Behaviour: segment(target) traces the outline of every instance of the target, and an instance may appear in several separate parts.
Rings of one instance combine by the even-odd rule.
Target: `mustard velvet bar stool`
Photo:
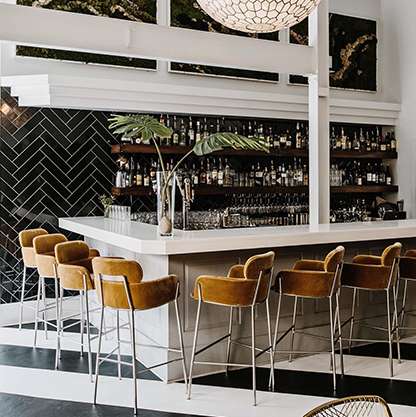
[[[96,290],[101,306],[101,312],[98,347],[96,362],[94,397],[94,404],[96,404],[100,365],[104,362],[119,363],[132,367],[134,390],[134,414],[137,415],[138,406],[137,375],[148,370],[181,360],[186,390],[187,388],[187,372],[182,327],[178,304],[178,300],[180,293],[180,284],[178,278],[174,275],[148,281],[143,281],[143,272],[141,266],[136,261],[101,257],[96,257],[92,261]],[[178,349],[160,346],[155,344],[142,346],[166,349],[167,351],[177,353],[181,356],[136,372],[136,365],[137,358],[136,351],[136,346],[141,346],[136,340],[136,312],[157,308],[173,302],[175,309],[180,347]],[[131,347],[132,363],[112,359],[107,356],[100,356],[103,331],[103,323],[105,310],[122,311],[128,311],[130,335],[129,343]],[[139,331],[140,323],[139,319],[137,325]]]
[[[21,250],[23,263],[23,272],[21,292],[19,315],[19,331],[22,327],[23,315],[24,304],[25,300],[31,300],[37,297],[36,296],[25,298],[26,289],[27,273],[27,269],[37,269],[35,252],[33,246],[33,241],[35,237],[48,234],[48,232],[40,227],[36,229],[29,229],[19,232],[19,242]]]
[[[348,343],[350,350],[353,342],[384,342],[387,340],[377,340],[353,338],[355,320],[355,312],[357,300],[358,291],[384,292],[386,297],[387,328],[381,327],[371,326],[360,320],[361,326],[375,329],[380,331],[387,332],[389,348],[389,360],[390,376],[393,377],[393,353],[392,349],[393,341],[393,335],[396,334],[396,339],[398,354],[398,361],[400,364],[400,345],[397,300],[397,287],[400,257],[402,245],[398,242],[385,248],[381,256],[363,255],[358,255],[353,258],[353,262],[344,264],[342,279],[342,287],[353,288],[353,297],[351,315],[343,324],[343,326],[350,324]],[[393,313],[391,313],[391,298],[393,301]]]
[[[36,263],[40,281],[39,284],[37,296],[35,321],[34,345],[36,348],[39,319],[44,323],[45,338],[48,338],[47,328],[48,330],[48,325],[54,328],[59,332],[58,309],[59,311],[59,286],[57,274],[57,266],[55,256],[55,246],[60,243],[66,242],[67,238],[61,234],[50,234],[46,235],[37,236],[33,241]],[[55,303],[47,303],[46,292],[46,280],[53,280],[55,293]],[[52,310],[56,310],[56,325],[47,319],[47,313]],[[44,308],[40,309],[40,303],[42,297],[43,307]],[[42,318],[39,317],[39,313],[42,313]]]
[[[398,314],[399,316],[400,330],[416,330],[416,328],[408,327],[404,327],[406,315],[414,316],[416,314],[412,311],[406,311],[406,307],[408,295],[408,288],[409,284],[416,283],[416,249],[406,251],[405,255],[400,258],[399,271],[399,275],[398,290],[402,281],[404,284],[402,302],[400,310]]]
[[[327,299],[329,304],[329,326],[331,349],[330,353],[331,357],[331,364],[333,379],[333,387],[335,392],[337,384],[337,378],[335,345],[339,341],[341,373],[344,374],[340,315],[339,300],[341,277],[345,250],[343,246],[339,246],[327,254],[324,261],[310,260],[300,260],[295,263],[292,269],[280,271],[277,275],[275,289],[278,293],[278,303],[276,321],[273,343],[273,356],[278,352],[289,354],[289,362],[292,362],[293,354],[300,353],[314,353],[312,352],[294,352],[294,339],[296,333],[312,337],[320,337],[316,335],[296,330],[296,321],[298,300],[303,298],[315,300],[323,299]],[[282,300],[283,296],[294,298],[294,305],[291,326],[287,329],[279,336],[279,329]],[[290,347],[288,352],[280,351],[276,347],[290,334]],[[270,388],[274,391],[274,383],[273,378],[275,361],[273,357],[273,363],[269,380]],[[334,307],[334,297],[335,299],[335,310]]]
[[[273,358],[271,346],[272,341],[269,302],[270,289],[272,283],[275,252],[268,252],[264,254],[254,256],[248,259],[244,265],[234,265],[229,271],[227,277],[215,276],[200,276],[196,279],[193,296],[198,303],[189,377],[188,394],[188,399],[191,399],[192,377],[194,365],[204,365],[225,366],[227,371],[229,366],[247,366],[247,364],[230,363],[231,344],[236,344],[251,349],[253,404],[257,405],[256,390],[256,358],[269,351],[271,366]],[[213,304],[229,308],[229,324],[228,333],[224,336],[197,351],[198,335],[202,304]],[[233,312],[235,308],[249,308],[251,312],[251,345],[245,345],[232,339]],[[256,313],[255,308],[261,304],[265,304],[266,308],[269,345],[266,349],[259,349],[256,345],[256,332],[255,325]],[[226,339],[227,341],[227,355],[226,362],[211,362],[195,361],[196,356]]]
[[[57,273],[60,287],[59,304],[59,312],[58,316],[59,328],[56,351],[55,368],[58,369],[61,350],[61,339],[65,330],[80,323],[80,353],[82,358],[84,351],[84,334],[86,329],[88,356],[88,367],[90,377],[92,381],[92,364],[91,341],[95,338],[91,338],[90,327],[91,329],[89,292],[95,290],[92,267],[92,259],[100,255],[98,251],[94,249],[90,249],[88,245],[82,241],[73,241],[56,244],[55,248],[55,256],[57,264]],[[80,301],[80,310],[79,314],[73,314],[67,317],[63,317],[63,300],[64,290],[66,290],[79,293]],[[79,316],[80,320],[65,326],[65,321],[73,318]]]

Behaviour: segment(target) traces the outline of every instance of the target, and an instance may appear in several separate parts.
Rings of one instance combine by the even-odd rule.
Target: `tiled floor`
[[[74,344],[64,340],[65,367],[56,372],[51,365],[54,352],[54,335],[51,331],[49,340],[40,339],[40,348],[32,349],[33,331],[29,329],[0,328],[0,393],[0,416],[17,417],[48,416],[71,417],[82,417],[127,416],[132,415],[132,386],[130,377],[119,381],[114,370],[109,368],[101,380],[98,396],[99,407],[92,406],[93,385],[85,374],[86,359],[81,360]],[[184,383],[165,384],[155,379],[142,379],[138,382],[140,414],[146,417],[197,416],[236,417],[268,417],[272,416],[301,417],[309,410],[333,396],[329,366],[328,355],[319,355],[312,357],[300,358],[291,363],[279,362],[277,373],[277,392],[269,392],[266,385],[268,368],[258,368],[258,407],[252,406],[250,369],[231,371],[228,377],[223,374],[196,379],[191,400],[186,400]],[[382,347],[377,349],[362,351],[358,350],[345,357],[346,376],[339,379],[339,395],[374,393],[382,395],[391,403],[394,417],[414,417],[416,413],[416,400],[414,394],[416,385],[416,346],[408,342],[403,348],[404,362],[396,367],[396,375],[391,381],[388,377],[388,368]],[[107,352],[110,346],[103,346]]]

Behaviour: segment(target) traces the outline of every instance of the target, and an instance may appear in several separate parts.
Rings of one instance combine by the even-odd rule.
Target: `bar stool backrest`
[[[161,306],[176,299],[179,295],[179,283],[176,275],[170,275],[166,277],[154,280],[146,281],[142,281],[143,273],[141,266],[136,261],[101,257],[97,257],[92,260],[95,284],[100,302],[102,306],[115,309],[130,310],[145,310]]]
[[[405,254],[405,257],[416,258],[416,250],[412,249],[413,250],[407,250]]]
[[[388,246],[383,252],[381,257],[382,259],[382,265],[385,266],[391,266],[395,263],[394,262],[398,260],[400,256],[402,247],[401,243],[397,242],[392,245]]]
[[[247,260],[244,266],[244,275],[245,279],[257,280],[259,279],[261,280],[258,285],[258,287],[256,299],[255,303],[260,303],[264,301],[268,296],[271,286],[271,282],[273,278],[272,274],[274,263],[275,255],[276,254],[272,251],[262,254],[253,256]]]
[[[93,259],[92,263],[95,280],[95,284],[99,298],[103,306],[118,309],[131,309],[131,291],[142,281],[143,275],[143,271],[139,263],[133,260],[115,259],[102,257],[98,257]]]
[[[304,417],[384,417],[392,417],[392,414],[388,405],[381,397],[375,396],[358,396],[354,397],[350,397],[331,401],[322,405],[307,413]]]
[[[38,236],[34,239],[33,243],[34,247],[34,251],[36,255],[36,261],[39,275],[46,278],[48,277],[55,278],[55,267],[56,263],[55,256],[55,246],[60,243],[66,242],[67,238],[62,234],[50,234],[48,235],[44,235]]]
[[[339,246],[327,254],[324,261],[324,268],[325,272],[331,272],[335,273],[340,264],[342,263],[344,258],[345,253],[345,249],[343,246]]]
[[[21,249],[23,262],[26,267],[32,268],[36,268],[36,258],[33,246],[33,242],[36,237],[43,235],[47,235],[48,233],[47,231],[41,228],[35,229],[30,229],[19,232],[19,241]]]
[[[57,270],[60,281],[61,287],[68,290],[89,290],[94,288],[94,282],[91,278],[92,268],[92,260],[90,256],[90,248],[84,241],[71,241],[69,242],[60,243],[55,246],[55,257],[58,265]]]

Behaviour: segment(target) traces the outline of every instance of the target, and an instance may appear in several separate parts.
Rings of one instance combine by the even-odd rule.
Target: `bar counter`
[[[142,223],[116,221],[99,217],[81,217],[79,218],[61,218],[59,224],[61,228],[77,233],[89,238],[103,242],[137,253],[153,255],[172,255],[268,248],[326,244],[342,242],[358,242],[362,241],[411,238],[416,237],[416,220],[411,220],[334,224],[325,224],[314,226],[288,226],[209,230],[203,231],[187,231],[175,230],[174,237],[158,237],[156,226]]]
[[[346,262],[358,253],[379,255],[387,245],[395,241],[403,242],[404,249],[416,248],[416,220],[321,225],[315,226],[261,227],[257,228],[197,231],[186,232],[177,230],[172,238],[162,238],[158,236],[156,226],[133,222],[116,221],[98,217],[60,218],[61,228],[84,236],[86,242],[92,247],[98,249],[103,256],[119,256],[138,261],[143,268],[145,281],[176,273],[180,281],[181,288],[180,307],[186,352],[189,358],[192,343],[197,303],[191,298],[196,278],[200,275],[225,275],[230,266],[241,263],[254,254],[274,250],[276,254],[275,272],[282,269],[290,268],[297,259],[323,259],[330,250],[341,243],[346,249]],[[138,313],[137,328],[139,342],[149,343],[148,338],[165,346],[178,347],[174,306],[170,305],[158,309]],[[228,325],[228,311],[222,306],[206,305],[201,319],[198,343],[201,347],[226,334]],[[298,327],[312,330],[323,337],[328,335],[328,302],[304,300],[299,304]],[[360,294],[359,313],[376,317],[384,314],[385,304],[368,293]],[[235,318],[235,334],[242,343],[250,340],[249,314],[243,308]],[[144,348],[139,350],[139,360],[148,365],[172,359],[172,355],[159,350]],[[181,370],[178,362],[154,370],[165,382],[181,378]],[[265,310],[259,307],[257,314],[258,344],[262,347],[267,346]],[[295,348],[302,350],[308,342],[307,349],[320,350],[329,346],[323,340],[305,340],[300,336],[295,342]],[[220,345],[210,350],[202,360],[217,361],[225,360],[225,346]],[[343,288],[341,295],[341,312],[344,318],[351,307],[351,291]],[[287,300],[282,307],[282,329],[290,319],[293,307]],[[250,357],[248,349],[236,350],[234,359],[249,363]],[[277,295],[272,291],[270,302],[273,322],[276,314]],[[195,371],[201,374],[218,372],[218,368],[198,366]]]

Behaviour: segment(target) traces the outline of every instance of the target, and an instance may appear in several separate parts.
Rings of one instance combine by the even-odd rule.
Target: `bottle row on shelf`
[[[158,145],[163,146],[172,146],[191,147],[196,143],[214,133],[223,132],[229,132],[264,141],[270,150],[294,149],[301,150],[307,150],[309,141],[309,132],[307,122],[270,121],[239,119],[227,119],[223,117],[205,117],[168,115],[160,114],[161,123],[172,129],[173,133],[170,138],[156,138]],[[383,133],[381,127],[360,127],[348,125],[331,125],[330,146],[332,150],[366,152],[386,152],[397,151],[397,141],[394,130]],[[121,139],[123,144],[135,144],[135,139],[127,137]]]
[[[242,135],[249,138],[256,138],[265,142],[270,149],[307,149],[308,145],[308,127],[303,123],[291,124],[289,127],[286,122],[284,127],[274,124],[265,124],[261,121],[249,120],[226,119],[223,117],[212,118],[187,116],[189,117],[180,117],[160,114],[160,122],[173,130],[172,136],[168,138],[156,138],[158,144],[162,146],[175,146],[192,147],[199,141],[206,138],[212,134],[222,132],[229,132]],[[121,140],[126,144],[130,144],[135,143],[133,139],[126,137]]]
[[[190,178],[193,186],[208,185],[223,187],[267,187],[278,186],[285,187],[308,186],[309,178],[308,165],[300,158],[292,158],[278,161],[270,160],[265,163],[258,162],[244,167],[235,167],[228,158],[205,157],[199,159],[198,163],[186,164],[181,168]],[[119,158],[119,168],[116,175],[115,184],[116,188],[137,187],[148,187],[153,184],[160,166],[156,160],[151,159],[145,164],[132,156],[128,159],[124,158]],[[167,163],[165,168],[169,173],[175,165],[175,161],[172,157]]]
[[[331,150],[345,151],[370,152],[385,152],[396,151],[397,147],[397,142],[394,131],[389,131],[383,135],[379,127],[366,129],[362,128],[356,129],[347,129],[343,126],[337,127],[333,126],[331,130],[330,143]]]
[[[354,185],[354,186],[377,185],[385,185],[389,186],[393,184],[393,180],[389,164],[384,164],[381,162],[375,162],[363,164],[359,161],[349,161],[345,163],[332,164],[330,170],[330,185],[335,187]]]
[[[374,200],[368,200],[364,198],[355,198],[357,199],[339,200],[335,201],[337,202],[332,202],[330,214],[330,223],[341,223],[358,222],[367,221],[371,220],[371,213],[373,209],[374,204]]]

